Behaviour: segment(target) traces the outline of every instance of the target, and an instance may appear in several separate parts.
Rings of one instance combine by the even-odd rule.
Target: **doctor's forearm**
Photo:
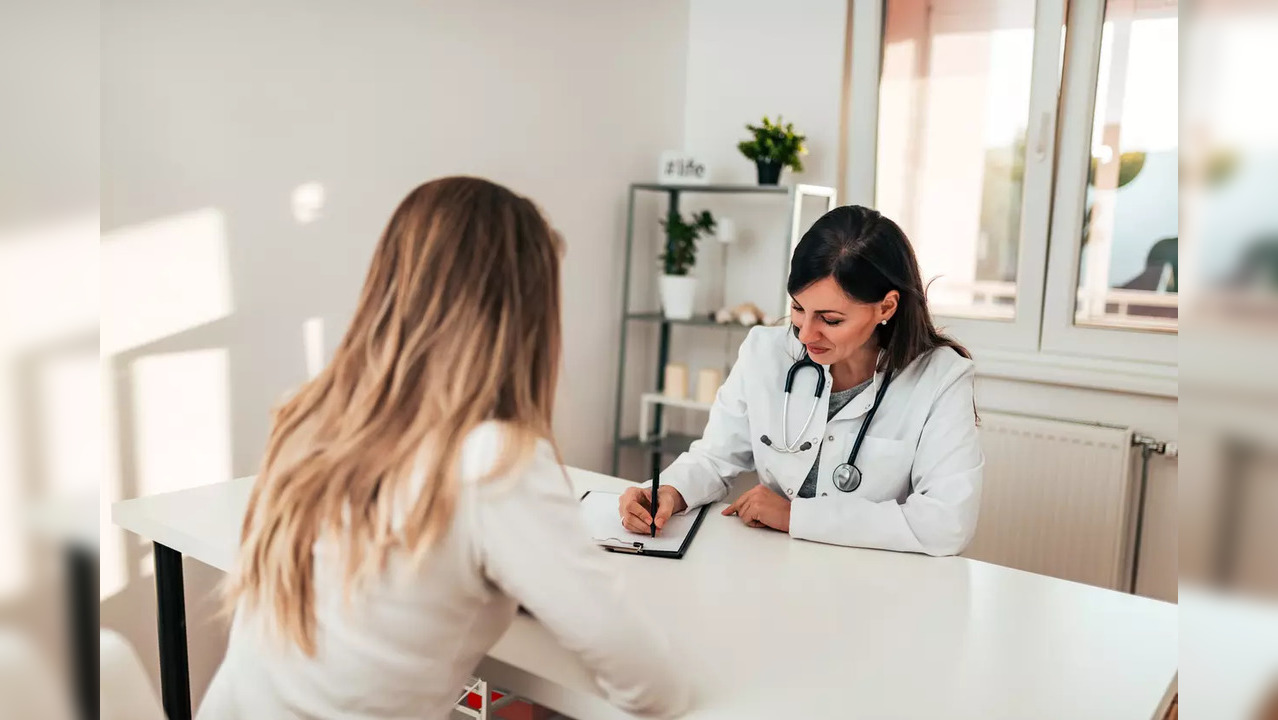
[[[876,503],[857,498],[818,498],[795,500],[791,506],[790,531],[791,537],[838,545],[905,552],[913,552],[936,556],[956,555],[965,548],[972,535],[972,529],[964,522],[962,510],[937,503],[916,494],[905,505],[891,501]]]

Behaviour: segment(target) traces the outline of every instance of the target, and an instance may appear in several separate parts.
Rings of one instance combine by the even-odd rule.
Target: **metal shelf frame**
[[[659,331],[654,388],[657,393],[664,391],[665,366],[669,363],[671,327],[677,325],[721,329],[745,329],[735,324],[722,325],[707,319],[674,320],[666,318],[659,312],[634,311],[630,305],[633,263],[635,206],[638,194],[642,192],[664,193],[667,199],[667,213],[679,211],[681,196],[685,194],[764,194],[784,197],[789,216],[789,234],[782,259],[787,275],[790,259],[801,235],[801,213],[805,198],[825,199],[827,212],[836,206],[836,190],[830,187],[804,184],[784,185],[667,185],[651,183],[634,183],[629,186],[625,247],[625,271],[623,276],[622,303],[613,431],[612,475],[619,475],[622,447],[638,447],[650,452],[665,455],[676,455],[685,451],[694,438],[682,435],[658,437],[663,422],[663,406],[659,404],[654,407],[647,436],[655,439],[644,443],[636,436],[622,437],[621,432],[625,405],[624,388],[628,356],[629,325],[633,322],[659,323]],[[784,285],[780,288],[782,307],[788,297]]]

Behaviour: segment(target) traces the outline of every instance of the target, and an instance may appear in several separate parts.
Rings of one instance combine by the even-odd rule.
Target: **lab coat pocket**
[[[911,491],[911,474],[913,454],[908,443],[903,441],[866,436],[863,441],[856,466],[862,471],[862,486],[856,494],[875,502],[895,499],[902,503]]]

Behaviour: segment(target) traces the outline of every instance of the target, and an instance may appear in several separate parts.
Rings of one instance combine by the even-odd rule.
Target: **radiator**
[[[987,412],[981,412],[981,441],[986,458],[981,511],[976,536],[963,556],[1029,571],[1119,590],[1127,589],[1136,505],[1130,430],[1064,421]]]

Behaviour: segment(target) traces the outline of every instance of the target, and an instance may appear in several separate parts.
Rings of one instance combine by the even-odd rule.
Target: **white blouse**
[[[446,718],[473,669],[509,626],[521,604],[592,670],[607,699],[624,710],[641,715],[668,717],[687,709],[690,693],[686,680],[678,674],[666,634],[627,595],[620,579],[605,565],[603,552],[590,541],[567,479],[546,442],[540,444],[531,464],[515,476],[477,483],[502,448],[501,425],[489,422],[472,433],[463,447],[461,491],[452,529],[415,571],[404,557],[395,557],[383,578],[365,587],[346,608],[335,553],[316,546],[317,653],[313,658],[274,637],[265,614],[236,611],[227,652],[198,713],[197,720],[284,718]]]

